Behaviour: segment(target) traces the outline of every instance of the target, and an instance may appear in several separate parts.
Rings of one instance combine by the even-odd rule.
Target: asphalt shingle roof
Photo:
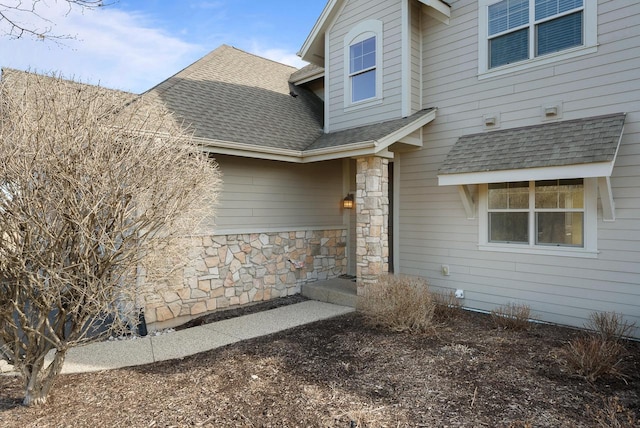
[[[550,167],[614,161],[625,120],[625,113],[618,113],[594,117],[557,122],[462,136],[453,146],[440,169],[438,174],[455,174],[546,167]]]
[[[292,73],[289,79],[290,82],[295,83],[322,72],[325,72],[323,68],[314,64],[309,64],[304,67]]]
[[[295,68],[253,55],[229,46],[223,45],[188,67],[150,90],[145,95],[162,103],[182,121],[191,128],[196,137],[259,146],[295,150],[303,150],[322,134],[323,118],[323,103],[312,91],[289,84],[289,79]]]
[[[416,112],[412,115],[407,117],[364,126],[326,134],[322,135],[306,149],[309,150],[335,147],[362,142],[377,141],[395,132],[417,120],[433,111],[433,107]]]

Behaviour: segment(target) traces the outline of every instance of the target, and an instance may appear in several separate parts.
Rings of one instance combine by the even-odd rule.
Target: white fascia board
[[[376,147],[380,150],[387,149],[391,145],[401,140],[421,128],[435,119],[437,114],[437,109],[434,108],[433,110],[424,116],[408,124],[402,128],[384,137],[376,142]]]
[[[537,168],[530,168],[511,170],[492,171],[454,174],[446,174],[438,175],[438,186],[453,185],[481,184],[505,182],[546,180],[561,179],[584,178],[610,177],[613,169],[613,162],[601,162],[597,163]]]
[[[338,8],[339,4],[345,0],[329,0],[312,29],[297,55],[306,61],[317,65],[324,66],[323,61],[319,61],[320,57],[324,59],[324,43],[321,39],[330,23],[332,22]],[[322,49],[320,53],[317,52],[318,49]]]
[[[291,83],[297,86],[316,80],[320,78],[324,77],[325,73],[324,69],[322,69],[317,72],[310,75],[305,76],[301,79],[293,81],[291,81]]]
[[[375,155],[384,157],[393,158],[393,153],[386,151],[381,151],[376,148],[375,142],[371,141],[335,147],[326,148],[307,151],[299,151],[282,149],[267,147],[260,147],[239,143],[217,140],[208,140],[196,139],[203,151],[208,153],[215,154],[229,155],[267,160],[283,161],[293,163],[309,163],[327,160],[331,160]]]
[[[359,143],[325,149],[321,149],[310,151],[305,151],[303,157],[302,163],[308,163],[329,160],[349,158],[356,158],[366,156],[375,156],[393,159],[395,154],[385,149],[381,150],[377,148],[373,142],[368,142],[366,143]]]
[[[270,160],[274,160],[298,163],[302,162],[302,152],[300,151],[275,148],[260,146],[255,146],[241,143],[217,140],[193,139],[199,144],[203,151],[214,154],[221,154],[238,156]]]
[[[430,8],[426,10],[428,14],[441,22],[448,25],[451,14],[451,9],[449,5],[440,0],[418,0],[423,4]]]

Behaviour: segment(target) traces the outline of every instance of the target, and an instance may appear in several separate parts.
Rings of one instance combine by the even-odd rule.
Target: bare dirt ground
[[[21,383],[17,377],[0,377],[0,427],[7,427],[439,427],[597,427],[640,426],[629,421],[640,414],[640,343],[625,343],[628,350],[626,379],[604,378],[592,384],[567,372],[558,357],[558,349],[580,332],[548,325],[534,325],[530,331],[518,332],[496,329],[487,315],[466,312],[438,328],[435,335],[420,336],[384,331],[367,325],[359,314],[352,314],[243,342],[183,359],[135,368],[60,377],[48,403],[42,407],[28,408],[21,406]]]

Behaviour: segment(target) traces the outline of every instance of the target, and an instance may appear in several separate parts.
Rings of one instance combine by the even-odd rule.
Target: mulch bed
[[[420,336],[386,331],[369,326],[359,314],[355,313],[242,342],[182,359],[133,368],[88,374],[60,376],[47,405],[34,408],[21,407],[21,383],[16,377],[0,377],[0,427],[6,427],[154,427],[455,427],[606,427],[640,414],[640,343],[628,342],[627,379],[606,378],[590,383],[566,371],[558,356],[558,349],[581,332],[551,325],[535,325],[528,331],[516,332],[494,328],[488,316],[466,312],[438,327],[436,334]]]

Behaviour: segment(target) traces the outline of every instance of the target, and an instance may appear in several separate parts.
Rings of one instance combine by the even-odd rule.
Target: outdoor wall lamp
[[[343,199],[342,204],[343,208],[346,209],[352,209],[354,206],[354,199],[353,194],[349,194]]]

